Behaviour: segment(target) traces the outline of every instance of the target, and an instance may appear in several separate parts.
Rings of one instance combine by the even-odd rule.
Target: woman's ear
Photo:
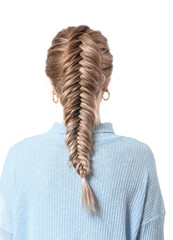
[[[109,81],[108,86],[111,80],[111,75],[108,79],[108,83]]]
[[[53,84],[51,79],[50,78],[50,83],[53,88]]]
[[[104,91],[107,89],[109,84],[111,80],[111,75],[108,79],[108,83],[106,87],[105,86]]]
[[[52,87],[52,91],[55,91],[54,88],[53,84],[51,79],[50,78],[50,83]]]

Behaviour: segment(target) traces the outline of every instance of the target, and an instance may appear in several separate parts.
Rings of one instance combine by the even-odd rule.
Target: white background
[[[48,130],[54,121],[62,122],[62,110],[60,105],[55,105],[52,100],[50,83],[45,74],[45,63],[47,51],[52,39],[58,31],[69,26],[74,26],[85,24],[95,30],[99,30],[107,37],[111,52],[114,57],[114,67],[111,82],[108,88],[110,92],[110,99],[102,102],[100,110],[101,122],[109,121],[113,123],[115,133],[136,138],[148,144],[151,148],[155,157],[159,179],[167,213],[165,219],[165,239],[171,239],[172,235],[173,195],[172,187],[173,177],[173,126],[173,53],[173,8],[171,0],[148,0],[142,1],[138,0],[100,1],[31,1],[1,1],[0,8],[0,29],[1,33],[0,42],[0,107],[1,111],[0,126],[0,165],[1,171],[8,149],[15,143],[25,138]]]

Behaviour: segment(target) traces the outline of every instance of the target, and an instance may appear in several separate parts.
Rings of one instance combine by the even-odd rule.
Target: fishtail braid
[[[96,100],[101,88],[104,89],[112,70],[112,56],[109,51],[106,38],[98,31],[94,31],[84,24],[77,27],[69,27],[63,30],[56,35],[52,42],[52,46],[48,49],[48,57],[46,63],[46,73],[53,81],[54,86],[62,104],[64,113],[64,120],[66,128],[66,134],[65,141],[69,150],[69,158],[68,163],[71,163],[81,177],[82,185],[82,206],[96,213],[96,199],[92,190],[88,183],[87,176],[91,171],[91,156],[93,152],[93,143],[92,130],[95,123],[95,118]]]

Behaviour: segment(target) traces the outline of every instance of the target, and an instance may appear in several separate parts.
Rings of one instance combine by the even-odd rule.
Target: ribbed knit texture
[[[66,130],[64,123],[54,122],[50,128],[46,132],[26,138],[16,143],[9,150],[3,168],[0,180],[0,240],[102,240],[164,240],[164,226],[165,208],[157,174],[156,165],[153,153],[148,145],[134,138],[117,135],[114,131],[113,124],[110,122],[95,124],[93,130],[94,151],[91,160],[93,174],[88,178],[88,182],[92,189],[97,199],[99,205],[98,212],[92,214],[82,208],[81,199],[81,178],[73,167],[68,167],[68,149],[64,141]]]

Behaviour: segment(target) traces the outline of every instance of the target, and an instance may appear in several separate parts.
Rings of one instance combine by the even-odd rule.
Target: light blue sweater
[[[93,174],[88,181],[99,203],[99,212],[91,214],[82,208],[81,199],[81,178],[73,167],[68,167],[68,149],[64,141],[66,130],[64,123],[54,122],[46,132],[26,138],[16,143],[9,150],[3,168],[0,181],[0,239],[7,240],[108,240],[164,240],[164,218],[166,213],[163,199],[158,179],[155,160],[152,151],[148,145],[134,138],[117,135],[114,131],[112,122],[107,122],[96,124],[93,129],[94,151],[92,158],[92,166]]]

